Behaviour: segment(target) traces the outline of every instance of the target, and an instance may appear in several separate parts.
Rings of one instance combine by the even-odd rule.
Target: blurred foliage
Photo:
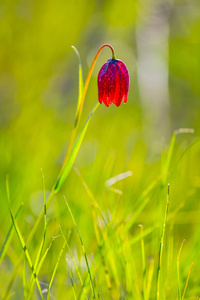
[[[125,62],[130,72],[130,90],[127,104],[118,108],[113,106],[107,107],[101,105],[93,117],[75,163],[97,199],[103,211],[113,211],[117,198],[105,188],[105,182],[111,177],[128,170],[132,171],[133,175],[115,186],[123,192],[123,198],[119,205],[118,219],[120,219],[132,212],[134,202],[142,192],[161,173],[162,161],[174,130],[182,127],[193,128],[195,133],[178,135],[168,179],[171,185],[171,196],[170,205],[173,213],[184,202],[184,206],[174,223],[176,256],[183,238],[188,238],[190,242],[188,253],[194,257],[199,249],[199,234],[196,229],[199,224],[200,149],[199,141],[184,154],[185,149],[200,135],[200,34],[200,0],[128,0],[124,1],[104,0],[62,0],[58,1],[46,0],[0,0],[0,188],[0,249],[11,223],[6,200],[5,177],[9,174],[10,193],[12,210],[16,212],[20,204],[24,203],[18,222],[25,240],[43,206],[43,201],[41,167],[44,173],[47,194],[57,178],[67,147],[73,124],[78,94],[78,61],[71,44],[78,49],[81,57],[85,79],[95,54],[102,44],[109,43],[114,47],[117,57]],[[161,18],[167,19],[168,28],[166,65],[168,77],[167,81],[169,113],[169,122],[157,124],[149,136],[148,129],[151,125],[152,111],[156,111],[157,104],[152,102],[149,118],[145,117],[145,105],[141,98],[141,86],[139,85],[137,60],[139,55],[137,35],[137,26],[143,26],[153,13],[161,10]],[[81,229],[86,247],[91,253],[94,247],[90,203],[81,182],[73,169],[65,184],[47,214],[51,221],[48,227],[49,236],[58,235],[60,222],[64,230],[73,226],[62,196],[65,194]],[[93,73],[83,110],[81,127],[95,103],[98,101],[96,80],[99,68],[111,56],[110,49],[104,49],[100,56]],[[148,204],[136,222],[151,225],[156,218],[162,221],[164,205],[157,200],[165,199],[166,191],[153,195],[152,202]],[[10,253],[11,263],[7,261],[3,268],[5,273],[1,275],[2,287],[10,275],[16,262],[16,258],[21,252],[19,242],[14,234]],[[48,275],[52,268],[51,262],[56,259],[61,243],[56,239],[50,252],[48,260],[43,271],[44,281],[49,280]],[[198,263],[193,269],[197,276],[193,280],[193,286],[199,282]],[[17,294],[22,292],[22,286],[15,283],[14,288]],[[167,131],[160,132],[157,139],[157,132],[162,124]],[[149,253],[152,249],[147,237],[146,243]],[[37,236],[32,243],[32,252],[37,242]],[[62,274],[58,272],[57,284],[59,289],[59,276],[63,279]],[[189,261],[184,276],[188,277]],[[79,239],[71,241],[74,248]],[[136,224],[131,233],[138,231]],[[140,255],[139,249],[135,251],[136,257]],[[156,144],[162,144],[163,152]],[[60,295],[55,299],[62,299],[60,287]],[[158,253],[152,250],[152,256]]]

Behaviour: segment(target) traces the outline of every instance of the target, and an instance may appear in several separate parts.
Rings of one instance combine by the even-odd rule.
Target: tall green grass
[[[112,163],[109,169],[102,158],[98,161],[98,156],[94,167],[96,176],[84,176],[77,167],[72,169],[90,121],[98,105],[92,111],[78,135],[76,134],[81,114],[80,108],[83,90],[83,78],[79,56],[79,96],[74,125],[72,131],[70,148],[58,177],[48,197],[46,197],[46,191],[44,179],[47,175],[42,172],[43,202],[43,208],[33,222],[33,227],[26,233],[26,222],[20,217],[23,209],[22,203],[14,214],[10,195],[8,178],[6,182],[8,209],[11,221],[2,245],[0,255],[1,280],[0,285],[0,299],[135,299],[139,300],[162,299],[200,299],[200,278],[199,271],[200,263],[199,220],[199,171],[195,169],[198,164],[200,145],[200,140],[193,138],[187,145],[183,143],[193,131],[189,129],[179,130],[174,133],[169,144],[160,155],[155,164],[150,165],[145,161],[141,162],[145,166],[141,173],[141,178],[138,182],[138,187],[133,181],[135,169],[131,173],[120,170],[120,176],[114,173],[114,166],[118,161]],[[67,191],[62,187],[73,177],[72,185]],[[72,201],[74,195],[76,195],[76,202]],[[110,185],[106,185],[111,176]],[[103,183],[100,178],[107,178]]]
[[[111,210],[100,207],[100,201],[96,199],[80,172],[76,169],[80,181],[84,188],[81,193],[85,192],[91,205],[90,211],[81,213],[90,219],[89,237],[85,246],[84,240],[87,236],[87,232],[82,232],[82,226],[73,212],[73,204],[65,199],[68,212],[63,207],[65,214],[59,221],[61,230],[61,234],[57,231],[59,243],[55,249],[54,257],[51,261],[51,251],[54,247],[55,239],[50,237],[52,228],[47,220],[48,210],[46,210],[45,191],[44,195],[43,232],[37,242],[36,251],[30,248],[24,240],[21,227],[23,223],[19,218],[20,207],[15,216],[12,211],[9,200],[8,204],[12,224],[1,250],[2,264],[10,258],[9,250],[16,252],[12,240],[15,232],[21,245],[21,254],[24,258],[21,262],[21,266],[15,265],[13,271],[17,270],[20,278],[9,276],[21,286],[21,291],[15,292],[16,286],[8,283],[8,286],[1,286],[1,299],[7,299],[11,296],[14,300],[19,298],[31,299],[53,299],[64,294],[70,299],[145,299],[198,299],[199,291],[197,284],[198,280],[199,252],[198,237],[195,241],[195,235],[187,244],[188,234],[185,243],[181,243],[178,233],[180,229],[176,228],[176,217],[186,204],[184,196],[177,207],[173,205],[174,177],[171,161],[175,152],[171,150],[171,144],[175,148],[174,135],[165,158],[165,163],[161,173],[158,178],[148,185],[134,201],[132,211],[123,208],[123,202],[127,200],[122,194],[112,190],[108,191],[115,202]],[[169,198],[169,186],[162,185],[170,179],[169,174],[173,174],[172,185]],[[48,288],[42,288],[43,277],[50,278],[46,280]],[[57,274],[60,274],[63,285],[62,290],[58,282]],[[158,200],[163,202],[161,208],[155,204]],[[154,220],[148,218],[153,213]],[[187,220],[182,219],[182,227]],[[8,199],[10,198],[7,181]],[[60,200],[60,205],[64,206],[64,202]],[[67,252],[71,258],[65,258]],[[70,278],[70,280],[63,280],[63,277]],[[70,224],[70,217],[72,221],[70,226],[64,223]],[[23,275],[19,269],[24,269]],[[184,157],[188,155],[186,150]],[[188,151],[193,148],[189,146]],[[156,199],[162,195],[163,198]],[[164,189],[162,194],[160,189]],[[48,268],[45,267],[47,261]],[[140,229],[136,226],[140,225]]]

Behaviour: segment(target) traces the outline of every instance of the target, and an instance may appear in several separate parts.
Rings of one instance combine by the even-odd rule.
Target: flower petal
[[[129,88],[129,75],[128,70],[125,64],[120,60],[118,60],[118,65],[122,73],[124,78],[123,82],[124,88],[124,103],[128,102],[127,101],[127,99]]]
[[[105,86],[105,96],[104,102],[107,106],[111,104],[113,102],[115,87],[115,64],[113,63],[113,59],[109,59],[111,60],[108,60],[108,67],[106,73],[105,83],[104,88]]]
[[[100,103],[102,103],[104,96],[105,88],[104,88],[106,76],[106,72],[108,65],[109,64],[105,63],[100,70],[98,76],[98,98]]]
[[[116,106],[119,106],[121,103],[123,97],[124,91],[122,83],[122,77],[123,77],[120,69],[117,64],[116,62],[115,68],[116,70],[115,75],[116,73],[115,78],[115,91],[114,95],[113,102]]]

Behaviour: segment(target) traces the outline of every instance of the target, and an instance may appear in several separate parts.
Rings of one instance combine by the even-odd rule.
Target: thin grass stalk
[[[41,257],[44,246],[46,234],[47,227],[47,223],[46,208],[46,202],[45,187],[44,174],[42,169],[41,169],[43,185],[43,190],[44,206],[44,231],[42,240],[38,251],[35,263],[35,268],[37,271],[38,264]],[[28,290],[30,291],[33,281],[33,273],[30,280],[30,282]]]
[[[129,296],[131,293],[130,299],[135,299],[140,300],[142,299],[141,295],[141,291],[139,286],[138,284],[139,278],[138,280],[135,264],[133,257],[133,251],[129,244],[128,242],[127,244],[128,239],[128,235],[125,231],[125,234],[123,234],[122,249],[122,253],[124,260],[125,271],[127,290]],[[130,297],[126,298],[129,299],[129,298]]]
[[[155,229],[160,227],[160,224],[157,223],[157,225],[156,223],[154,227],[154,225],[144,230],[143,235],[143,237],[148,236],[148,235],[153,233],[155,230]],[[137,235],[132,238],[130,238],[129,242],[129,246],[131,246],[135,244],[142,239],[141,238],[140,234],[139,233],[138,235]]]
[[[9,191],[8,176],[6,179],[6,184],[7,198],[10,215],[16,232],[23,250],[27,260],[29,264],[35,280],[42,300],[44,299],[43,296],[36,272],[33,264],[29,253],[25,242],[20,231],[14,216],[11,209],[10,204],[10,195]]]
[[[44,205],[44,229],[43,238],[40,251],[38,257],[39,258],[41,257],[42,252],[44,245],[46,236],[47,224],[47,214],[46,199],[45,186],[45,182],[43,170],[41,169],[42,174],[43,188]],[[37,260],[39,261],[39,259]]]
[[[66,244],[68,250],[73,262],[78,276],[81,284],[82,290],[83,291],[84,291],[86,298],[89,300],[84,284],[80,273],[74,258],[68,243],[62,230],[60,226],[59,226],[61,233]]]
[[[65,240],[62,247],[62,248],[59,254],[58,258],[56,262],[56,264],[53,271],[50,281],[48,289],[47,298],[47,300],[51,299],[50,298],[50,290],[55,276],[58,266],[59,263],[62,255],[66,246]]]
[[[14,228],[14,224],[12,223],[9,230],[4,242],[0,252],[0,265],[6,253],[6,251],[8,247],[11,240],[12,235]],[[15,219],[16,221],[18,217],[20,212],[23,205],[23,202],[18,209],[16,214],[15,215]]]
[[[149,300],[150,296],[150,294],[152,283],[153,276],[155,263],[154,259],[151,259],[148,273],[147,278],[147,285],[146,292],[147,290],[146,295],[146,299]]]
[[[166,205],[165,212],[164,220],[162,230],[160,243],[159,254],[158,261],[157,278],[157,296],[157,300],[160,298],[160,274],[162,258],[163,251],[164,235],[165,235],[166,223],[168,211],[169,203],[169,184],[168,184],[167,201]]]
[[[153,191],[160,181],[161,177],[160,176],[155,180],[144,190],[140,196],[136,201],[137,204],[139,204],[137,208],[133,210],[135,212],[131,214],[132,215],[128,217],[128,220],[126,224],[125,229],[127,231],[131,228],[140,212],[142,211],[147,204],[149,200],[151,192],[153,192]],[[137,211],[137,215],[136,213]]]
[[[167,154],[166,161],[165,160],[164,165],[162,171],[162,183],[164,187],[167,181],[167,178],[169,169],[171,162],[173,152],[176,140],[176,134],[173,134],[172,138],[171,139]]]
[[[92,278],[90,269],[86,253],[85,249],[80,233],[79,229],[73,215],[68,203],[65,196],[64,197],[65,201],[70,214],[73,221],[75,227],[77,231],[81,245],[82,245],[82,249],[84,254],[85,259],[88,272],[90,280],[91,287],[93,295],[93,299],[96,299],[95,291]]]
[[[113,253],[114,252],[113,248],[113,244],[111,245],[109,238],[108,232],[107,232],[109,227],[107,227],[105,231],[102,231],[103,239],[106,247],[105,248],[107,256],[108,258],[109,256],[109,263],[112,269],[112,271],[114,275],[114,280],[118,289],[120,288],[120,278],[117,269],[116,264],[115,257]],[[108,267],[106,265],[106,267],[108,271]]]
[[[185,239],[184,239],[181,244],[178,254],[177,259],[177,273],[178,289],[178,299],[181,300],[182,296],[181,298],[181,292],[180,277],[180,256],[183,246],[183,245],[185,241]]]
[[[143,299],[145,300],[147,299],[146,294],[146,266],[145,251],[144,244],[143,229],[143,225],[139,225],[139,226],[141,229],[141,244],[142,260],[143,276]]]
[[[14,223],[15,229],[19,239],[24,252],[26,258],[28,262],[31,269],[31,271],[33,275],[33,277],[36,282],[36,284],[38,288],[40,295],[42,299],[42,300],[44,299],[43,296],[39,282],[38,277],[38,276],[35,269],[33,264],[29,253],[26,245],[24,241],[18,226],[15,221],[13,215],[11,217]]]
[[[173,233],[174,234],[173,230],[174,226],[174,224],[173,220],[171,224],[170,222],[169,231],[169,236],[168,234],[169,239],[168,243],[169,247],[168,248],[167,265],[167,272],[169,275],[171,271],[171,267],[173,264],[173,260],[174,254],[173,256],[174,246],[174,237]],[[168,222],[169,220],[169,214],[168,216]]]
[[[99,299],[101,294],[100,291],[98,287],[98,282],[97,271],[95,261],[93,254],[92,255],[93,262],[94,268],[94,277],[96,285],[96,286],[98,293],[98,297]]]
[[[108,268],[107,264],[106,266],[105,257],[103,251],[103,249],[105,245],[105,241],[103,235],[103,231],[102,233],[102,238],[99,244],[98,245],[97,254],[100,254],[101,261],[102,263],[105,275],[106,283],[109,294],[110,295],[110,299],[112,299],[112,289],[111,280]]]
[[[121,278],[120,279],[120,298],[124,299],[127,293],[127,288],[126,279],[124,272],[124,267],[127,263],[127,260],[124,254],[125,254],[123,250],[123,256],[122,253],[119,253],[120,246],[125,243],[125,240],[122,232],[117,228],[116,229],[113,233],[115,237],[115,243],[114,254],[116,255],[116,259],[115,260],[117,266],[117,262],[121,267],[122,268],[121,271],[118,265],[117,270]],[[122,271],[123,273],[120,272]],[[116,225],[115,223],[114,225]]]
[[[73,280],[72,275],[68,261],[67,259],[67,261],[68,269],[71,282],[72,289],[73,291],[74,299],[77,300],[77,298],[76,294]]]
[[[100,238],[99,231],[97,227],[96,221],[96,217],[95,208],[98,207],[98,211],[100,211],[98,204],[96,201],[96,200],[88,186],[80,173],[78,169],[74,167],[74,169],[77,174],[81,180],[82,183],[85,189],[90,200],[92,214],[94,227],[95,234],[98,245],[100,244]]]
[[[173,174],[177,171],[177,167],[178,168],[181,161],[188,151],[189,150],[195,145],[199,143],[200,141],[200,137],[197,138],[193,141],[191,142],[189,146],[185,148],[183,152],[182,152],[175,165],[172,171],[172,175]],[[193,133],[195,132],[193,131],[194,132],[190,131],[190,130],[194,130],[192,128],[190,129],[188,127],[189,131],[188,132],[186,128],[186,132],[183,133]],[[178,130],[177,130],[173,133],[177,135],[178,134],[182,133],[183,132],[181,132]]]
[[[114,223],[115,228],[116,226],[117,228],[117,225],[115,221],[116,219],[117,208],[118,208],[122,198],[123,194],[122,190],[121,193],[117,193],[118,197],[117,201],[116,199],[116,204],[114,208],[112,213],[110,222],[109,223],[109,227],[111,228]]]
[[[104,269],[107,287],[110,295],[112,299],[111,292],[111,281],[110,276],[108,271],[108,267],[106,266],[105,259],[104,255],[102,249],[103,251],[104,240],[102,240],[101,241],[99,232],[96,221],[96,215],[95,208],[101,217],[104,222],[104,223],[107,228],[107,224],[105,219],[102,214],[98,204],[93,194],[86,183],[84,179],[77,168],[74,167],[75,170],[81,180],[82,183],[87,193],[89,198],[90,198],[92,214],[94,227],[95,234],[98,246],[98,250],[99,249],[102,262]]]
[[[185,296],[186,291],[188,284],[189,280],[192,270],[194,263],[195,262],[192,262],[189,272],[187,278],[185,286],[183,292],[181,300],[183,300]]]
[[[73,45],[72,48],[74,50],[78,57],[79,61],[79,88],[78,99],[77,106],[74,123],[72,131],[69,142],[67,151],[64,159],[63,164],[60,171],[59,175],[61,174],[70,154],[71,149],[72,149],[76,134],[78,127],[78,122],[75,126],[75,120],[77,119],[80,106],[83,92],[83,77],[82,66],[80,56],[78,51]],[[79,120],[81,116],[81,114],[80,113]]]
[[[160,225],[158,221],[157,223],[154,223],[156,224],[144,230],[143,237],[147,236],[152,233],[156,231],[154,230],[160,227]],[[173,213],[169,213],[168,216],[168,221],[172,220],[174,217],[184,205],[186,201],[185,199],[184,203],[181,203],[178,208],[175,209]],[[129,239],[129,244],[132,245],[136,243],[141,239],[140,235],[135,235],[134,237]]]
[[[75,52],[78,58],[79,62],[79,87],[78,100],[76,112],[75,119],[77,118],[78,113],[82,98],[83,90],[83,74],[81,60],[78,50],[73,46],[72,47],[72,48]],[[79,118],[80,120],[80,117]]]
[[[26,258],[24,255],[24,259],[23,274],[23,285],[24,299],[27,299],[27,289],[26,274]]]
[[[87,193],[89,198],[90,198],[91,204],[92,207],[95,208],[101,217],[103,221],[105,226],[107,227],[108,226],[106,221],[102,213],[98,203],[90,189],[85,181],[83,177],[80,173],[78,169],[75,166],[74,169],[77,174],[81,180],[82,183]]]
[[[105,275],[106,283],[109,294],[112,300],[112,289],[111,280],[108,268],[108,266],[107,266],[105,261],[105,257],[103,253],[103,247],[104,243],[102,242],[99,246],[100,251],[101,259],[103,266]]]
[[[47,254],[51,247],[53,243],[53,241],[58,237],[53,237],[50,243],[50,244],[42,256],[39,261],[36,269],[36,273],[38,274],[40,270],[47,255]],[[32,277],[29,284],[28,291],[28,300],[31,299],[33,291],[34,279],[33,277]]]

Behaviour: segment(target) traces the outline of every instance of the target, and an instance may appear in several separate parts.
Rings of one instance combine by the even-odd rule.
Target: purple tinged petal
[[[116,74],[115,81],[116,85],[114,97],[113,102],[116,106],[119,106],[121,103],[123,96],[123,91],[121,85],[122,75],[120,70],[117,64],[115,65],[116,69]]]
[[[105,87],[104,86],[106,82],[106,72],[108,65],[109,64],[105,63],[100,70],[98,76],[98,94],[99,102],[102,103],[105,91]]]
[[[118,65],[123,75],[125,83],[123,84],[125,84],[124,99],[124,103],[128,102],[127,101],[127,99],[129,88],[129,75],[128,70],[126,66],[122,61],[118,60]]]
[[[127,68],[123,62],[119,60],[113,59],[109,59],[102,67],[99,72],[98,77],[98,95],[99,101],[100,103],[104,102],[105,105],[108,106],[112,103],[114,103],[117,107],[121,104],[123,97],[124,99],[124,103],[128,102],[127,101],[127,97],[129,88],[129,76]]]

